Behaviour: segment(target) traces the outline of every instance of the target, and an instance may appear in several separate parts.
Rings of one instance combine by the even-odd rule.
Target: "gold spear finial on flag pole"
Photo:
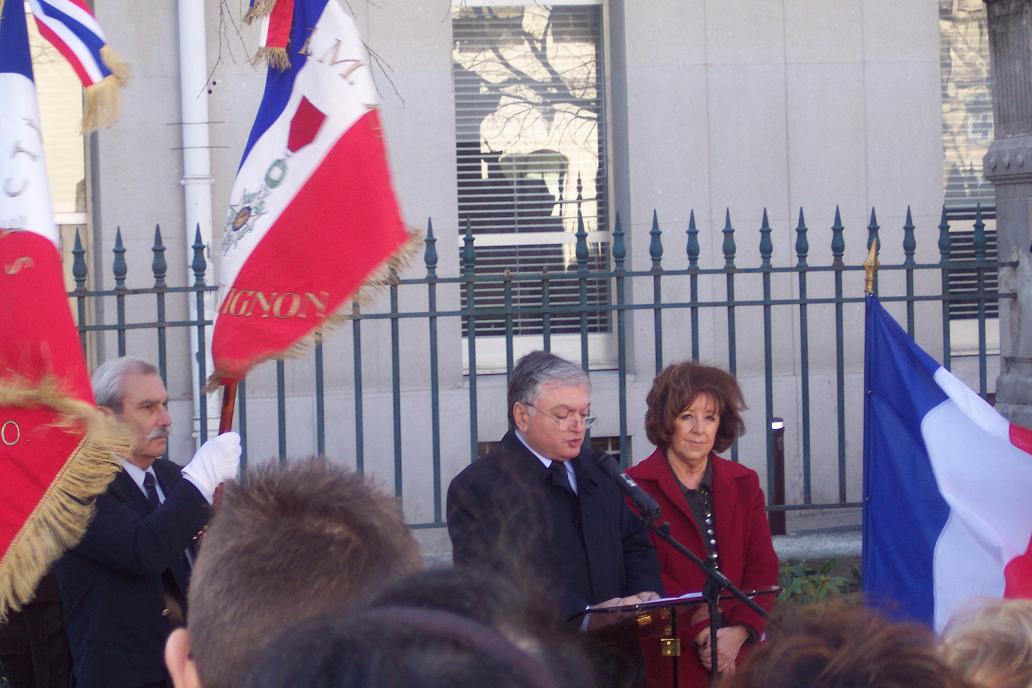
[[[864,263],[865,273],[865,293],[874,295],[877,270],[880,264],[877,258],[879,239],[875,239],[870,246],[868,255]]]

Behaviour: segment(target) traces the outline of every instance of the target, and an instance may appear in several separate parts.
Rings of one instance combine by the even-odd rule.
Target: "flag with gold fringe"
[[[63,551],[77,543],[90,519],[93,497],[103,491],[120,467],[113,453],[127,453],[131,444],[94,407],[84,358],[65,293],[56,226],[53,220],[23,3],[9,0],[0,9],[0,151],[0,184],[5,192],[0,195],[0,456],[0,618],[30,600],[40,578]]]
[[[352,17],[334,0],[254,0],[249,17],[268,17],[267,37],[282,42],[282,57],[270,60],[265,89],[239,168],[222,236],[218,303],[212,346],[215,382],[229,384],[244,377],[253,365],[298,348],[336,319],[338,311],[364,284],[382,278],[412,246],[392,188],[369,58]]]
[[[250,0],[250,8],[244,18],[247,23],[261,20],[261,35],[259,48],[254,59],[254,63],[265,62],[275,69],[284,70],[290,67],[287,50],[293,20],[294,0]]]
[[[118,117],[120,89],[128,79],[128,70],[108,44],[98,23],[84,0],[27,0],[40,34],[65,58],[82,82],[86,97],[82,126],[83,133],[113,124]]]

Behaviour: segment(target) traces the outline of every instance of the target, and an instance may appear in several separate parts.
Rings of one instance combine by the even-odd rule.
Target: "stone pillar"
[[[996,408],[1013,422],[1032,428],[1032,0],[986,0],[988,21],[992,91],[995,126],[994,141],[984,159],[984,174],[995,188],[999,257],[1002,262],[1016,262],[1016,267],[1002,267],[999,272],[1000,291],[1014,293],[1016,298],[1000,298],[1000,319],[1001,372],[997,382]]]

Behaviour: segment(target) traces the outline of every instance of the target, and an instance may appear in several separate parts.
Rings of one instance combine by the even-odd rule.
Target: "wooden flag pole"
[[[237,388],[237,381],[234,380],[225,384],[223,390],[219,430],[219,435],[224,434],[232,430]],[[215,489],[212,502],[213,509],[217,509],[221,502],[223,490],[223,485],[221,482]]]
[[[219,431],[220,435],[228,432],[232,430],[237,388],[237,381],[234,380],[225,384],[223,390]]]

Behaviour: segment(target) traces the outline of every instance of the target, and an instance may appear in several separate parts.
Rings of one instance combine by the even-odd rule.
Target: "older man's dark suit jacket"
[[[510,430],[494,450],[471,464],[455,477],[448,488],[447,509],[448,529],[453,545],[453,562],[459,566],[486,566],[504,574],[524,577],[538,575],[547,590],[553,590],[561,613],[566,617],[576,615],[588,605],[648,590],[662,592],[658,561],[644,525],[629,511],[615,482],[599,469],[596,462],[601,453],[585,448],[573,463],[579,493],[575,498],[554,482],[554,477]]]
[[[78,688],[127,688],[165,683],[167,677],[163,660],[163,647],[171,628],[164,613],[166,591],[180,598],[184,611],[188,571],[181,557],[209,517],[210,506],[193,484],[181,477],[180,468],[170,460],[157,460],[152,466],[166,501],[153,511],[142,490],[123,469],[96,502],[96,513],[79,545],[67,552],[56,566],[73,660],[74,685]]]

